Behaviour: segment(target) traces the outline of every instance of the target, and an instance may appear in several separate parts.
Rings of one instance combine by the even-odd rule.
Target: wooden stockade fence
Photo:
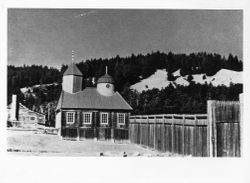
[[[162,152],[169,152],[186,155],[199,156],[207,156],[207,118],[207,114],[197,115],[191,115],[164,114],[160,115],[153,115],[131,116],[130,119],[129,138],[132,143],[144,145]]]
[[[184,155],[189,155],[201,157],[214,156],[240,156],[240,106],[239,102],[212,101],[208,101],[207,106],[207,114],[194,114],[192,115],[182,114],[141,115],[130,116],[129,134],[129,138],[131,142],[152,148],[162,152],[169,152]]]
[[[211,147],[210,152],[211,156],[218,157],[240,157],[241,153],[241,137],[240,139],[241,134],[240,130],[241,126],[241,106],[239,101],[208,101],[208,112],[210,128],[210,147]]]

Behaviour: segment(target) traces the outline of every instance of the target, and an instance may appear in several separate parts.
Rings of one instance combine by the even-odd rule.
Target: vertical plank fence
[[[169,152],[186,156],[205,157],[211,156],[216,157],[228,156],[233,157],[239,157],[241,154],[240,147],[240,128],[241,130],[240,121],[241,121],[240,114],[240,102],[236,101],[215,101],[209,100],[207,103],[207,114],[172,114],[150,115],[136,115],[130,117],[129,136],[131,143],[139,144],[162,152]]]
[[[210,149],[211,156],[216,157],[240,157],[241,153],[241,148],[240,150],[241,145],[240,141],[241,115],[240,111],[241,107],[239,101],[208,101],[208,114],[210,118],[209,122],[212,130],[210,139],[211,143],[212,150]]]
[[[152,148],[162,152],[170,152],[178,154],[197,156],[207,156],[207,114],[188,115],[166,114],[160,115],[139,115],[130,117],[129,138],[132,143],[138,144]]]

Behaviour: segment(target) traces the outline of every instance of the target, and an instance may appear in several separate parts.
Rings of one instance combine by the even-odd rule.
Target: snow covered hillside
[[[36,85],[29,87],[25,87],[20,89],[22,93],[23,93],[25,98],[29,98],[31,96],[34,98],[39,98],[39,96],[38,95],[42,93],[43,94],[46,96],[50,95],[51,97],[51,94],[57,92],[59,84],[57,83],[53,83],[49,84],[46,84]]]
[[[29,89],[31,93],[32,92],[34,92],[32,91],[36,88],[39,88],[44,89],[49,86],[56,86],[59,84],[57,83],[53,83],[49,84],[45,84],[39,85],[35,85],[31,87],[25,87],[20,89],[22,93],[24,93],[28,92]]]
[[[157,70],[154,74],[147,78],[142,80],[139,82],[131,86],[130,88],[139,91],[137,92],[142,92],[143,90],[147,90],[155,88],[161,89],[167,87],[171,83],[174,87],[178,84],[179,85],[188,86],[189,84],[188,79],[187,81],[187,76],[182,77],[180,74],[180,70],[178,70],[172,74],[176,77],[176,81],[168,81],[167,78],[167,73],[166,69],[162,69],[164,70]],[[214,76],[207,76],[204,74],[195,74],[191,76],[193,76],[193,80],[195,83],[206,84],[204,83],[210,84],[210,82],[213,86],[217,86],[222,85],[229,86],[231,82],[232,83],[236,84],[237,83],[243,83],[242,78],[242,72],[238,72],[225,69],[221,69],[221,70],[217,72]]]

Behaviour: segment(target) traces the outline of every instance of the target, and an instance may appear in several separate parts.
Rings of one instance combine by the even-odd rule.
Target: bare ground
[[[132,156],[130,157],[139,156],[145,156],[149,157],[156,156],[173,156],[169,153],[161,153],[138,145],[127,142],[122,142],[100,141],[90,140],[76,141],[62,140],[58,135],[44,134],[39,131],[34,131],[12,130],[8,130],[7,137],[7,149],[9,153],[17,155],[24,155],[47,156],[104,156],[121,157]]]

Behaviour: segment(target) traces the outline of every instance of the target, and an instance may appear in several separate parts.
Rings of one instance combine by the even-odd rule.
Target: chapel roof
[[[91,109],[122,110],[132,110],[132,108],[123,98],[119,93],[120,92],[116,92],[111,96],[104,96],[98,93],[98,91],[94,88],[88,87],[81,91],[80,91],[76,93],[70,93],[63,91],[62,92],[59,100],[57,106],[56,110],[64,108],[71,109]]]

